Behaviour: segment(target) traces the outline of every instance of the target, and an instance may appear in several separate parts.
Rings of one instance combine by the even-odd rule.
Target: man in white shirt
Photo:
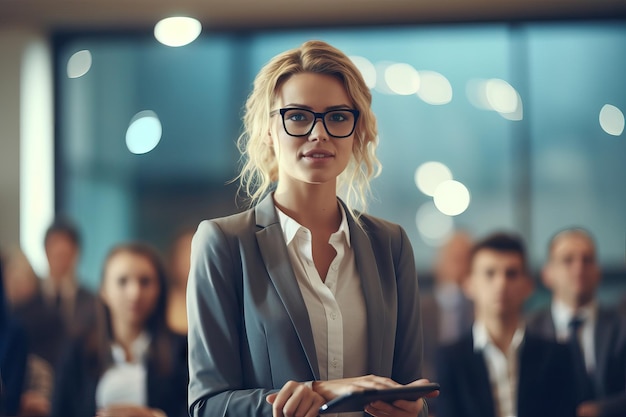
[[[474,304],[475,321],[471,333],[463,337],[457,342],[441,349],[437,361],[437,380],[441,386],[441,393],[438,399],[437,417],[571,417],[574,413],[571,361],[564,346],[527,334],[522,315],[523,304],[533,291],[533,283],[527,272],[525,248],[522,240],[512,234],[498,233],[489,236],[477,243],[472,250],[470,274],[466,282],[465,291]]]
[[[543,284],[552,292],[552,302],[550,307],[535,312],[529,319],[528,326],[529,330],[545,337],[556,340],[569,346],[574,359],[574,369],[578,385],[577,399],[580,404],[577,408],[577,417],[591,417],[626,416],[626,343],[623,322],[616,311],[600,306],[597,301],[596,293],[601,281],[601,272],[597,261],[595,243],[590,233],[584,229],[574,228],[560,231],[551,239],[548,249],[548,259],[542,271]]]

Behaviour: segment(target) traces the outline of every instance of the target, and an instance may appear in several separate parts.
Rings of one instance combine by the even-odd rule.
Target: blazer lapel
[[[596,369],[594,373],[594,381],[596,390],[604,386],[603,382],[607,373],[610,371],[607,367],[609,360],[611,347],[613,344],[612,338],[615,337],[616,327],[612,316],[605,311],[599,308],[594,337],[595,345]],[[602,392],[597,392],[597,394],[602,395],[607,394]]]
[[[467,388],[476,401],[476,410],[472,410],[471,416],[480,410],[480,415],[486,417],[495,417],[494,401],[486,365],[482,352],[473,352],[473,341],[470,347],[471,356],[468,361],[468,374],[465,380],[468,383]]]
[[[306,356],[315,379],[319,380],[320,376],[313,335],[309,318],[306,308],[302,308],[305,304],[289,259],[283,233],[273,201],[271,193],[263,199],[255,208],[256,224],[261,228],[256,234],[261,254],[268,274],[292,322]]]
[[[550,309],[548,309],[542,317],[540,325],[540,334],[544,337],[550,340],[556,340],[556,329],[554,324],[554,320]]]
[[[354,253],[356,266],[361,282],[367,313],[368,364],[369,372],[378,375],[391,375],[391,363],[383,362],[383,340],[394,335],[387,335],[385,325],[387,320],[385,306],[375,254],[365,231],[358,226],[347,210],[344,205],[349,225],[351,246]]]

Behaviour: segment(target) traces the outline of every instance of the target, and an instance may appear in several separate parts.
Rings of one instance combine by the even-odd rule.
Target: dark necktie
[[[578,397],[580,402],[593,399],[594,397],[594,392],[593,383],[586,369],[584,356],[580,341],[579,334],[580,329],[585,320],[574,316],[568,325],[569,329],[568,344],[571,350],[573,358],[574,372],[576,378],[578,389]]]

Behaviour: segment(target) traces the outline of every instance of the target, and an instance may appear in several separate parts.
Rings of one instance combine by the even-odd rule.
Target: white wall
[[[45,274],[45,261],[42,242],[45,229],[52,219],[54,206],[53,193],[53,124],[52,71],[50,48],[45,34],[34,30],[16,27],[0,29],[0,248],[20,244],[39,274]]]

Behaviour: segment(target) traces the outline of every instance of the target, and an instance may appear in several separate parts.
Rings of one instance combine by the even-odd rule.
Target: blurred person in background
[[[53,398],[52,417],[83,417],[87,416],[112,417],[186,417],[187,387],[186,344],[183,337],[176,335],[168,329],[166,322],[166,288],[167,280],[164,266],[157,252],[148,245],[141,243],[127,243],[112,248],[104,262],[101,281],[98,324],[72,343],[59,367]]]
[[[188,328],[186,305],[186,291],[190,265],[191,244],[194,232],[195,231],[186,229],[179,233],[174,240],[170,253],[170,284],[168,288],[167,322],[170,329],[179,334],[186,335]]]
[[[455,343],[442,347],[437,357],[437,377],[442,389],[437,405],[437,417],[573,417],[575,408],[573,396],[575,389],[571,370],[572,364],[566,348],[553,341],[545,340],[526,331],[523,315],[523,305],[534,289],[533,282],[527,271],[525,246],[518,236],[506,233],[494,233],[477,242],[471,253],[471,271],[464,288],[473,302],[475,310],[475,321],[470,332]]]
[[[4,276],[5,294],[9,307],[13,310],[30,301],[39,291],[40,281],[26,256],[19,247],[11,247],[6,252],[5,261]]]
[[[17,321],[13,319],[7,305],[5,296],[2,258],[0,256],[0,416],[14,416],[18,415],[26,371],[27,349],[27,341],[25,333]]]
[[[49,416],[53,381],[53,368],[47,361],[31,351],[29,345],[26,374],[19,415],[26,416]],[[12,309],[20,308],[34,297],[39,290],[40,282],[26,256],[19,248],[15,247],[7,251],[5,274],[6,300]],[[51,310],[50,314],[55,314]]]
[[[434,379],[436,354],[439,347],[457,341],[461,336],[470,331],[473,321],[473,307],[471,302],[466,296],[463,290],[463,285],[469,274],[470,266],[470,254],[473,242],[471,237],[467,232],[457,231],[439,248],[433,268],[434,283],[432,292],[424,294],[421,299],[423,320],[424,346],[424,369],[426,377]]]
[[[575,375],[578,383],[578,405],[577,413],[578,417],[615,416],[626,416],[626,341],[623,320],[616,310],[600,305],[597,298],[597,291],[601,281],[601,271],[597,259],[596,247],[593,237],[588,231],[581,228],[571,228],[558,232],[551,240],[548,247],[547,259],[542,271],[542,283],[552,292],[552,301],[550,306],[535,312],[529,317],[528,326],[529,330],[550,339],[564,343],[569,347],[574,360]]]
[[[15,307],[15,315],[19,317],[27,332],[32,352],[45,360],[54,367],[59,359],[64,344],[71,335],[78,334],[93,323],[95,316],[95,297],[91,292],[80,285],[76,270],[80,254],[80,234],[75,225],[66,219],[57,219],[50,225],[45,234],[44,245],[49,267],[48,276],[40,282],[39,289],[30,299]]]

